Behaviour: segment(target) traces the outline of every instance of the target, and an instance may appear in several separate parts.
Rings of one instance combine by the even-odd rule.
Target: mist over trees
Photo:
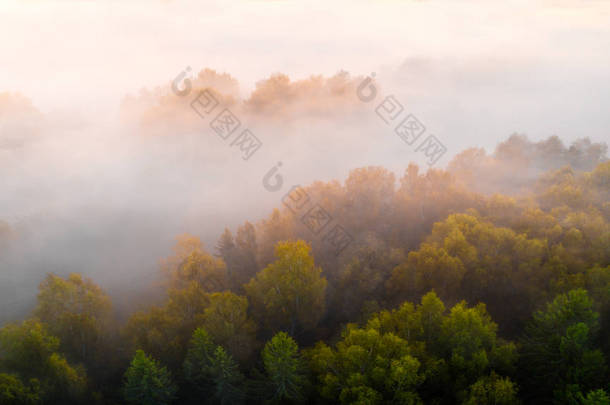
[[[157,280],[141,280],[151,293],[131,299],[133,305],[116,308],[107,292],[81,273],[62,276],[51,273],[40,284],[35,308],[27,319],[5,324],[0,330],[0,404],[193,404],[197,403],[460,404],[610,404],[610,168],[606,146],[585,139],[566,147],[556,136],[537,143],[515,134],[488,156],[483,150],[469,149],[455,157],[446,170],[421,168],[411,163],[400,177],[382,166],[355,168],[345,181],[315,182],[302,190],[350,234],[350,243],[338,253],[336,243],[314,232],[306,221],[282,204],[262,220],[224,229],[213,248],[205,247],[197,236],[178,235],[172,254],[160,260]],[[278,78],[259,87],[260,97],[286,85]],[[11,228],[0,221],[0,249],[10,239]],[[267,104],[253,96],[253,102],[262,110]]]
[[[607,159],[607,145],[603,143],[593,143],[587,138],[581,139],[566,147],[559,137],[553,136],[538,142],[532,142],[525,135],[514,134],[497,146],[493,154],[487,155],[483,149],[477,148],[468,149],[457,155],[450,163],[448,169],[468,188],[475,191],[515,194],[527,192],[544,172],[567,166],[579,171],[590,171]]]

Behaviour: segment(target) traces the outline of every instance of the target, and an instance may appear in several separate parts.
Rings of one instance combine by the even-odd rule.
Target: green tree
[[[484,303],[468,309],[466,302],[460,302],[452,308],[448,316],[444,318],[442,325],[443,335],[442,340],[444,345],[443,356],[446,360],[450,370],[454,391],[458,398],[463,397],[463,392],[471,383],[487,373],[491,368],[503,372],[509,372],[512,365],[516,359],[516,351],[514,345],[510,344],[504,345],[497,341],[497,327],[487,312]]]
[[[444,297],[450,297],[461,288],[461,283],[465,273],[464,265],[459,258],[450,256],[445,249],[423,243],[419,250],[410,252],[407,261],[394,268],[393,275],[387,283],[387,288],[391,294],[402,299],[413,298],[430,289],[435,289]]]
[[[359,328],[351,324],[343,334],[343,338],[333,349],[323,343],[318,343],[315,348],[307,352],[310,367],[317,377],[320,395],[327,400],[347,404],[418,404],[422,402],[415,389],[423,382],[423,377],[420,373],[420,362],[410,354],[411,350],[407,341],[391,333],[383,333],[378,330],[374,322],[365,328]]]
[[[82,370],[71,366],[63,356],[57,352],[60,346],[59,340],[49,334],[44,324],[34,320],[27,320],[20,324],[9,324],[0,329],[0,370],[18,376],[21,381],[28,381],[31,387],[40,386],[40,396],[45,403],[63,403],[68,404],[83,403],[86,384],[86,379]]]
[[[177,389],[172,380],[170,372],[153,359],[145,354],[142,350],[137,350],[133,359],[125,374],[124,391],[125,400],[130,403],[138,405],[166,405],[171,404],[175,397]]]
[[[557,403],[565,403],[577,396],[579,392],[586,392],[603,387],[606,374],[605,360],[601,351],[595,348],[596,336],[599,330],[598,323],[599,314],[592,309],[593,303],[585,290],[578,289],[557,296],[544,310],[535,313],[532,321],[527,327],[521,343],[520,375],[523,381],[523,386],[531,398],[542,403],[549,402],[551,398]]]
[[[239,370],[237,362],[227,353],[223,347],[217,345],[212,358],[211,368],[212,380],[215,386],[214,397],[220,405],[236,404],[243,402],[245,395],[243,388],[244,377]]]
[[[507,377],[502,378],[493,373],[491,376],[481,378],[469,388],[469,394],[467,398],[463,403],[465,405],[516,405],[520,403],[517,393],[518,390],[515,384]]]
[[[267,325],[271,330],[282,330],[289,331],[290,335],[294,335],[299,329],[306,330],[314,328],[324,313],[325,307],[325,293],[327,282],[325,278],[321,276],[321,269],[315,266],[310,247],[306,242],[301,240],[294,242],[279,242],[276,247],[276,261],[257,274],[246,286],[246,291],[253,308],[253,313]]]
[[[66,279],[50,273],[39,286],[38,303],[34,313],[47,327],[52,334],[58,337],[61,343],[60,348],[73,360],[82,362],[91,367],[103,341],[102,337],[110,326],[111,301],[105,292],[91,280],[73,272]]]
[[[594,300],[595,308],[600,314],[600,340],[607,360],[610,355],[610,265],[605,267],[595,266],[587,271],[585,275],[585,285],[589,293]]]
[[[38,380],[30,380],[29,385],[23,384],[19,378],[13,375],[2,373],[0,373],[0,405],[37,405],[41,403],[41,400],[39,390],[40,389]]]
[[[165,364],[169,366],[171,370],[177,370],[180,366],[184,351],[183,346],[189,339],[183,340],[182,332],[179,319],[171,315],[166,307],[160,307],[154,306],[147,311],[137,312],[130,317],[123,331],[126,340],[131,348],[141,348],[155,358],[159,359]]]
[[[164,306],[153,306],[147,311],[137,312],[131,316],[124,330],[124,334],[131,344],[132,348],[140,348],[162,362],[175,372],[179,370],[182,364],[188,343],[194,330],[203,322],[203,314],[210,302],[210,295],[197,281],[193,280],[181,288],[170,288],[168,292],[168,299]]]
[[[211,337],[204,328],[197,328],[194,332],[190,342],[188,351],[183,365],[185,377],[191,383],[201,389],[205,389],[210,383],[209,371],[212,358],[216,346]]]
[[[516,349],[514,344],[504,342],[497,338],[497,325],[492,321],[483,304],[468,308],[465,302],[460,302],[447,313],[443,303],[433,291],[423,296],[420,304],[416,306],[409,302],[405,302],[397,309],[390,311],[382,311],[372,317],[365,328],[375,331],[383,336],[389,334],[405,341],[409,354],[418,360],[422,366],[420,372],[424,377],[418,390],[425,402],[442,401],[452,403],[458,403],[465,400],[468,388],[478,380],[492,373],[507,375],[513,372],[516,359]]]
[[[222,347],[214,344],[210,335],[202,328],[197,328],[193,334],[183,367],[186,380],[202,394],[207,397],[211,396],[217,404],[231,404],[243,402],[245,396],[243,388],[244,378],[238,368],[238,364],[233,359]]]
[[[602,388],[597,390],[591,391],[585,396],[580,399],[582,405],[610,405],[610,396]]]
[[[466,299],[472,302],[485,302],[495,319],[501,324],[513,326],[513,331],[529,317],[536,304],[545,296],[544,292],[548,285],[551,274],[544,261],[548,252],[546,240],[530,239],[506,227],[499,227],[482,219],[474,212],[470,214],[452,214],[443,221],[435,223],[431,234],[418,250],[409,253],[408,260],[395,268],[391,277],[386,284],[391,295],[397,300],[412,299],[433,288],[445,300],[457,301],[461,299]]]
[[[289,336],[283,332],[279,332],[266,344],[262,352],[262,358],[271,393],[271,400],[274,402],[301,402],[304,398],[304,386],[306,381],[303,371],[303,366],[297,343]]]
[[[372,237],[366,239],[366,245],[357,249],[352,257],[343,268],[336,283],[336,289],[332,296],[333,311],[329,315],[338,322],[353,321],[363,308],[364,303],[368,301],[376,301],[380,302],[386,299],[385,283],[391,274],[393,268],[404,261],[404,255],[400,249],[391,249],[382,241]]]
[[[248,301],[246,297],[242,297],[230,292],[222,292],[209,295],[209,305],[204,309],[201,319],[201,324],[212,337],[215,342],[225,348],[232,356],[241,361],[247,360],[251,355],[256,346],[255,334],[256,332],[256,324],[247,316],[248,305]]]

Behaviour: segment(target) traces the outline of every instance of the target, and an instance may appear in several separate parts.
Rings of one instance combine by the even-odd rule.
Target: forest
[[[172,253],[160,258],[156,279],[142,281],[148,292],[118,299],[82,272],[63,275],[48,273],[39,286],[35,306],[26,318],[3,324],[0,330],[0,405],[35,404],[109,404],[159,405],[180,404],[551,404],[610,405],[610,165],[605,144],[595,144],[585,138],[567,146],[556,136],[535,143],[522,135],[512,135],[489,154],[478,148],[467,149],[453,158],[446,169],[422,168],[409,163],[400,176],[381,166],[355,168],[344,181],[315,182],[283,197],[268,216],[222,232],[215,246],[205,246],[196,235],[178,235]],[[303,196],[332,216],[332,221],[295,209]]]

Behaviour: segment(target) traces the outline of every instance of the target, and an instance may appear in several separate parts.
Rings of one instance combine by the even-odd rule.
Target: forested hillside
[[[160,260],[158,278],[141,282],[158,287],[144,298],[120,297],[130,305],[113,305],[110,295],[85,275],[47,275],[39,287],[36,307],[28,319],[3,325],[0,331],[0,404],[282,404],[610,404],[610,168],[606,146],[582,140],[566,148],[556,136],[537,143],[516,135],[499,145],[493,154],[474,148],[457,155],[445,171],[408,165],[401,177],[382,167],[355,168],[345,181],[316,182],[278,198],[278,207],[263,220],[245,223],[220,235],[216,246],[204,246],[195,235],[178,235],[172,254]]]

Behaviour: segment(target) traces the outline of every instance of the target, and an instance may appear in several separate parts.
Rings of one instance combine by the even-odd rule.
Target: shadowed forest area
[[[119,305],[93,280],[76,273],[64,277],[49,273],[39,287],[35,309],[26,319],[4,324],[0,330],[0,404],[282,404],[610,404],[610,168],[606,146],[584,139],[566,147],[557,136],[535,143],[518,134],[499,144],[491,155],[477,148],[458,153],[445,170],[408,165],[400,177],[380,166],[354,169],[345,181],[316,182],[285,196],[265,219],[223,231],[215,246],[204,246],[196,236],[178,235],[172,254],[160,260],[157,280],[141,280],[148,293],[119,297]],[[325,221],[294,209],[305,196],[332,216],[333,223],[323,230]],[[11,233],[10,226],[0,223],[0,249]],[[338,223],[343,234],[326,232]]]

